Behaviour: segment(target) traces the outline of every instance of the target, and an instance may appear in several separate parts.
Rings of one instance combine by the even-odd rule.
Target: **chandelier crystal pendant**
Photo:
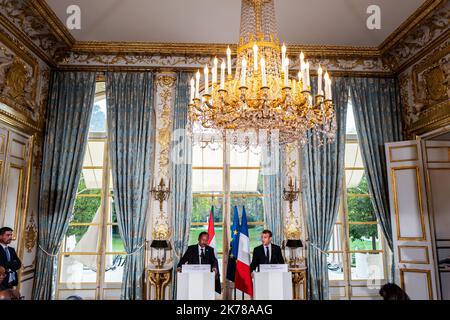
[[[278,133],[279,144],[299,142],[303,145],[307,143],[307,134],[310,129],[321,142],[333,142],[336,130],[336,117],[332,101],[331,76],[319,66],[317,71],[318,77],[317,92],[311,92],[310,65],[302,51],[299,57],[299,70],[296,77],[290,77],[291,62],[284,44],[280,47],[278,39],[275,41],[276,31],[274,0],[242,0],[241,37],[237,52],[235,75],[232,71],[231,49],[227,48],[226,57],[221,61],[219,77],[219,61],[215,57],[212,67],[206,66],[203,71],[203,81],[204,89],[200,97],[200,81],[202,76],[199,70],[191,80],[190,87],[189,124],[199,123],[203,128],[218,130],[225,134],[227,130],[238,132],[252,131],[258,133],[263,130],[272,134]]]

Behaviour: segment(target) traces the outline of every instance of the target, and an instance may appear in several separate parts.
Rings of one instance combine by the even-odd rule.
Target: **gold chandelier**
[[[227,49],[226,58],[221,63],[219,76],[218,58],[215,58],[211,70],[211,82],[209,65],[204,67],[203,74],[204,91],[200,97],[200,87],[201,73],[197,71],[195,78],[191,78],[190,89],[189,120],[191,124],[198,123],[204,128],[226,131],[243,132],[253,131],[259,133],[262,129],[272,134],[277,132],[280,144],[298,141],[304,145],[307,141],[307,131],[312,130],[320,140],[333,141],[336,129],[335,111],[332,101],[331,79],[328,72],[324,73],[320,65],[317,72],[318,76],[317,91],[315,95],[311,92],[310,73],[310,66],[302,52],[299,57],[299,71],[296,78],[290,78],[290,62],[285,45],[280,47],[279,41],[275,39],[275,32],[269,33],[274,23],[274,0],[242,0],[242,20],[253,20],[253,26],[241,20],[241,39],[237,50],[236,69],[234,76],[232,70],[231,49]]]

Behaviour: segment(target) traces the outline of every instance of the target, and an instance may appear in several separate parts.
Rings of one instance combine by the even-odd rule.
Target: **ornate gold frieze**
[[[60,41],[51,28],[48,21],[42,16],[43,10],[39,11],[34,7],[38,5],[38,0],[0,0],[0,23],[11,32],[21,37],[23,41],[33,43],[29,47],[46,60],[51,60],[55,53],[61,48],[66,46],[65,42]],[[30,39],[28,41],[24,39]]]
[[[156,83],[158,88],[159,96],[157,108],[158,124],[158,129],[157,140],[160,150],[158,160],[160,176],[163,177],[168,177],[169,163],[169,156],[171,137],[172,123],[171,114],[171,110],[173,91],[176,81],[176,77],[173,75],[158,75],[156,78]]]
[[[34,218],[34,213],[32,210],[31,213],[30,218],[25,230],[25,247],[27,251],[27,252],[31,253],[33,249],[36,245],[38,231],[37,228]]]
[[[398,40],[391,40],[393,44],[384,44],[382,48],[383,60],[386,67],[391,70],[396,71],[400,70],[406,66],[413,64],[417,56],[422,52],[426,52],[431,47],[442,40],[446,40],[449,31],[450,15],[450,2],[446,0],[429,1],[433,4],[427,7],[425,11],[417,13],[418,15],[409,26],[404,26],[402,32],[400,32],[401,36],[396,38]]]

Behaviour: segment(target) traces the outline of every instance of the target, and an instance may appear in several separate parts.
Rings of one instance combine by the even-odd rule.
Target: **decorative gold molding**
[[[405,21],[390,35],[380,44],[378,48],[381,55],[383,55],[395,46],[412,30],[421,22],[426,18],[438,7],[449,0],[427,0]]]
[[[46,21],[56,37],[61,41],[65,43],[68,47],[72,47],[76,41],[75,39],[67,28],[61,21],[50,7],[45,0],[31,0],[31,5],[40,16]]]
[[[429,299],[433,301],[433,294],[431,278],[431,270],[417,269],[402,268],[401,270],[400,268],[400,277],[401,285],[402,289],[408,291],[405,287],[405,273],[422,273],[426,274],[427,279],[427,283]]]
[[[401,167],[392,167],[391,170],[392,186],[394,205],[394,209],[396,224],[396,230],[397,240],[406,241],[427,241],[425,226],[425,217],[423,204],[421,184],[419,166],[403,166]],[[416,177],[416,181],[418,204],[420,217],[421,229],[422,237],[403,237],[401,234],[400,218],[399,213],[398,195],[397,182],[396,171],[400,170],[415,170]]]
[[[37,233],[38,233],[36,224],[34,218],[34,213],[32,210],[31,213],[28,225],[27,225],[24,233],[25,239],[25,247],[28,253],[31,253],[33,249],[36,245],[37,237]]]
[[[423,134],[445,126],[450,124],[450,101],[446,101],[441,104],[436,105],[428,109],[420,115],[420,119],[412,124],[408,130],[408,133],[412,135],[418,136]]]

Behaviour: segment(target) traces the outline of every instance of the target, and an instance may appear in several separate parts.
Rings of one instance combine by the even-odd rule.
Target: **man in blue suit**
[[[10,242],[11,243],[13,235],[13,230],[8,227],[0,228],[0,266],[4,267],[6,271],[6,276],[2,283],[3,287],[10,289],[18,285],[18,271],[21,267],[21,262],[17,255],[15,249],[9,246]]]

